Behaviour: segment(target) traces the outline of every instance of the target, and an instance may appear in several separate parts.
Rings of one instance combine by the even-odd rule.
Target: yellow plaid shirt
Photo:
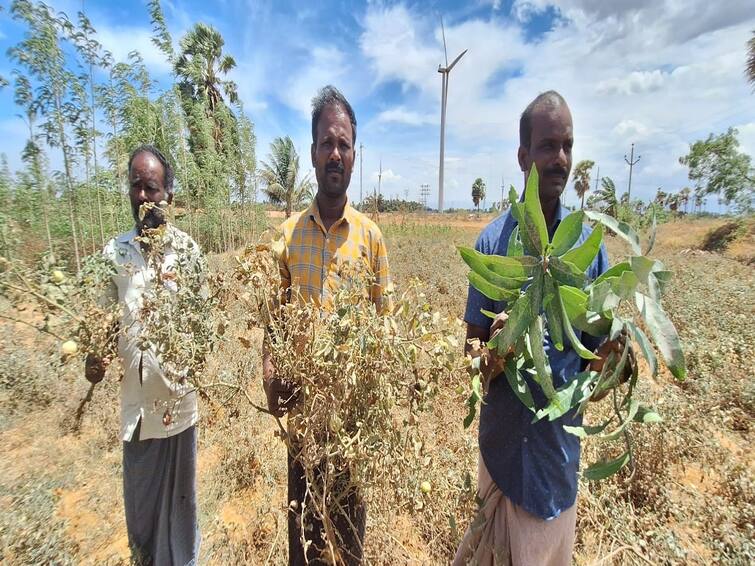
[[[316,199],[307,210],[293,215],[281,225],[284,247],[280,260],[280,270],[283,290],[296,289],[303,300],[311,300],[325,308],[329,308],[332,295],[339,285],[339,266],[351,262],[364,261],[375,278],[374,283],[369,291],[370,297],[379,310],[390,308],[390,299],[384,296],[384,291],[391,290],[387,253],[382,233],[375,223],[346,203],[342,216],[327,231],[321,219]]]

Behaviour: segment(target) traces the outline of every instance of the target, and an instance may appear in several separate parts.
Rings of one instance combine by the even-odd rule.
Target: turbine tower
[[[440,135],[440,151],[439,174],[438,208],[440,213],[443,211],[444,205],[443,201],[444,197],[444,153],[445,131],[445,125],[447,102],[448,84],[450,76],[450,72],[467,51],[466,49],[458,55],[449,66],[448,61],[445,36],[443,23],[441,18],[441,23],[443,39],[445,63],[445,67],[439,65],[438,71],[442,76],[441,124]]]

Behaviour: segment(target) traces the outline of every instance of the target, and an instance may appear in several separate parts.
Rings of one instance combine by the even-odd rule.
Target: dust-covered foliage
[[[353,492],[362,495],[376,512],[422,509],[424,492],[430,489],[413,479],[412,471],[429,463],[418,425],[441,384],[461,369],[458,353],[460,345],[455,333],[460,321],[453,322],[432,309],[416,280],[397,295],[385,294],[377,305],[370,300],[371,274],[363,264],[343,264],[337,275],[340,284],[326,307],[299,299],[296,288],[282,301],[276,246],[261,245],[249,247],[238,260],[237,277],[250,288],[245,298],[251,305],[249,325],[263,328],[276,372],[290,381],[295,389],[296,404],[288,418],[288,429],[280,428],[288,449],[304,468],[307,490],[302,511],[305,525],[315,516],[324,523],[325,552],[340,564],[339,541],[333,521]]]

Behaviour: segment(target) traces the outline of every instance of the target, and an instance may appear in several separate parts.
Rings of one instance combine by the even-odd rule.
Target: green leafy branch
[[[565,216],[550,239],[540,202],[538,174],[534,164],[528,177],[523,203],[512,186],[510,193],[511,211],[517,223],[508,243],[506,256],[486,255],[465,246],[458,250],[471,270],[468,275],[471,285],[491,300],[505,303],[508,316],[505,326],[487,342],[487,347],[505,359],[503,374],[519,400],[533,412],[533,422],[545,418],[552,421],[572,411],[582,414],[588,403],[612,391],[613,413],[606,421],[595,426],[565,427],[567,431],[581,438],[595,438],[606,441],[622,439],[626,448],[619,458],[590,465],[585,472],[587,479],[602,479],[615,473],[632,461],[629,427],[634,422],[646,423],[661,421],[659,415],[633,398],[638,378],[637,365],[630,362],[630,347],[625,347],[621,356],[610,355],[600,372],[585,370],[561,387],[556,389],[544,344],[547,336],[558,351],[570,346],[582,359],[595,360],[598,356],[582,344],[580,333],[617,340],[625,336],[636,342],[654,377],[658,374],[658,363],[653,344],[658,349],[665,364],[677,379],[684,380],[686,373],[685,359],[677,331],[661,306],[661,298],[672,275],[661,262],[647,257],[655,241],[655,220],[643,255],[638,234],[627,224],[608,215],[592,211],[577,211]],[[605,228],[628,242],[633,253],[628,259],[614,266],[591,282],[586,273],[600,251]],[[477,405],[483,398],[478,359],[473,361],[472,391],[467,401],[469,412],[464,422],[466,428],[474,421]],[[530,388],[534,382],[548,400],[544,407],[537,407]],[[585,219],[596,221],[596,226],[587,238],[578,245]],[[626,318],[620,315],[620,307],[626,303],[635,305],[637,317]],[[493,318],[496,314],[483,311],[485,315]]]

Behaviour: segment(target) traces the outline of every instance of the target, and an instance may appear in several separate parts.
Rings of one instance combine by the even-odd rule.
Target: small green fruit
[[[60,284],[64,282],[66,278],[63,272],[59,270],[53,270],[52,273],[52,281],[57,284]]]
[[[429,494],[431,491],[431,485],[429,481],[422,481],[420,487],[421,491],[425,494]]]

